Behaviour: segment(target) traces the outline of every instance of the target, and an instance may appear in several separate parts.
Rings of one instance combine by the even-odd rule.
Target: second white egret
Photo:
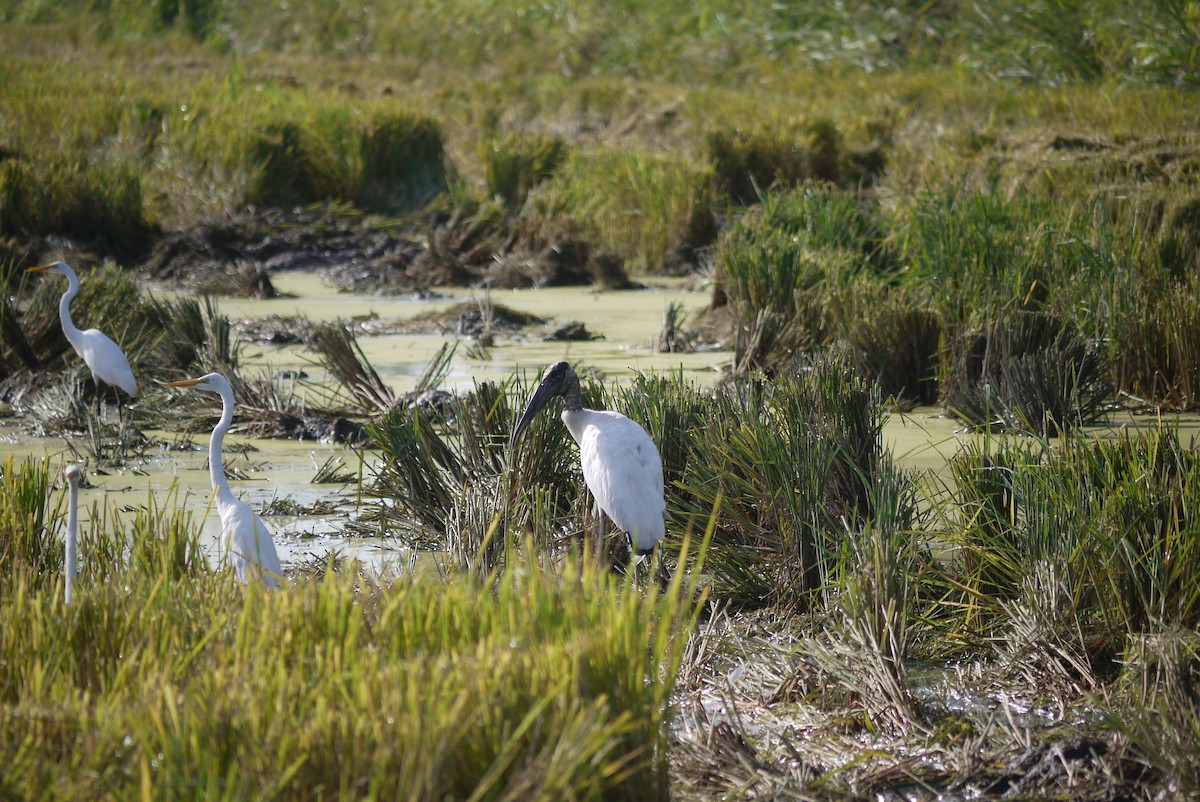
[[[193,388],[217,393],[222,398],[222,415],[211,436],[209,450],[210,477],[222,526],[219,546],[223,557],[233,569],[238,580],[244,582],[259,576],[270,587],[277,587],[283,575],[271,533],[258,515],[246,504],[235,497],[225,476],[222,459],[224,437],[232,424],[235,401],[232,388],[227,379],[219,373],[209,373],[201,377],[170,383],[166,387]]]

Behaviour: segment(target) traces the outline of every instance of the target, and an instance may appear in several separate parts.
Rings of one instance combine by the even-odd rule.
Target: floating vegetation
[[[310,483],[317,484],[346,484],[357,481],[359,477],[357,470],[348,470],[345,462],[340,456],[329,456],[317,469]]]

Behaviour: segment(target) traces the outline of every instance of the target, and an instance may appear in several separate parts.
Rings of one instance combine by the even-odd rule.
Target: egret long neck
[[[233,417],[233,406],[232,399],[227,397],[225,393],[221,393],[222,401],[222,416],[211,434],[209,449],[209,463],[211,483],[219,498],[232,498],[232,493],[225,476],[222,459],[224,437],[231,425]]]
[[[73,322],[69,306],[80,290],[80,284],[77,276],[70,272],[66,276],[69,283],[68,288],[61,297],[59,306],[60,320],[63,331],[68,340],[77,351],[81,347],[82,337],[82,332]]]

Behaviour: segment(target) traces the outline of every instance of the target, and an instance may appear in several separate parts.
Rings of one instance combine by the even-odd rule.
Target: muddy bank
[[[426,292],[435,287],[479,287],[512,288],[595,285],[607,289],[632,288],[621,258],[597,251],[582,238],[563,236],[546,243],[506,228],[503,222],[456,213],[433,216],[423,229],[406,228],[359,215],[341,214],[324,208],[291,211],[269,210],[258,215],[224,223],[206,223],[181,231],[165,234],[136,269],[139,274],[159,284],[199,293],[269,298],[276,295],[269,276],[284,271],[319,271],[338,291],[387,295]]]

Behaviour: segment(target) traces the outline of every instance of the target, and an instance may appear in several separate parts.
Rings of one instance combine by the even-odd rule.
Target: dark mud
[[[621,259],[611,254],[595,252],[588,242],[568,235],[548,243],[529,242],[491,220],[453,214],[436,216],[421,229],[380,222],[376,219],[325,209],[309,209],[286,212],[271,210],[252,217],[224,223],[207,223],[162,236],[136,271],[157,283],[198,293],[275,298],[269,275],[286,271],[320,272],[339,291],[369,294],[393,295],[427,291],[435,287],[525,288],[543,286],[596,286],[606,289],[632,288]]]

